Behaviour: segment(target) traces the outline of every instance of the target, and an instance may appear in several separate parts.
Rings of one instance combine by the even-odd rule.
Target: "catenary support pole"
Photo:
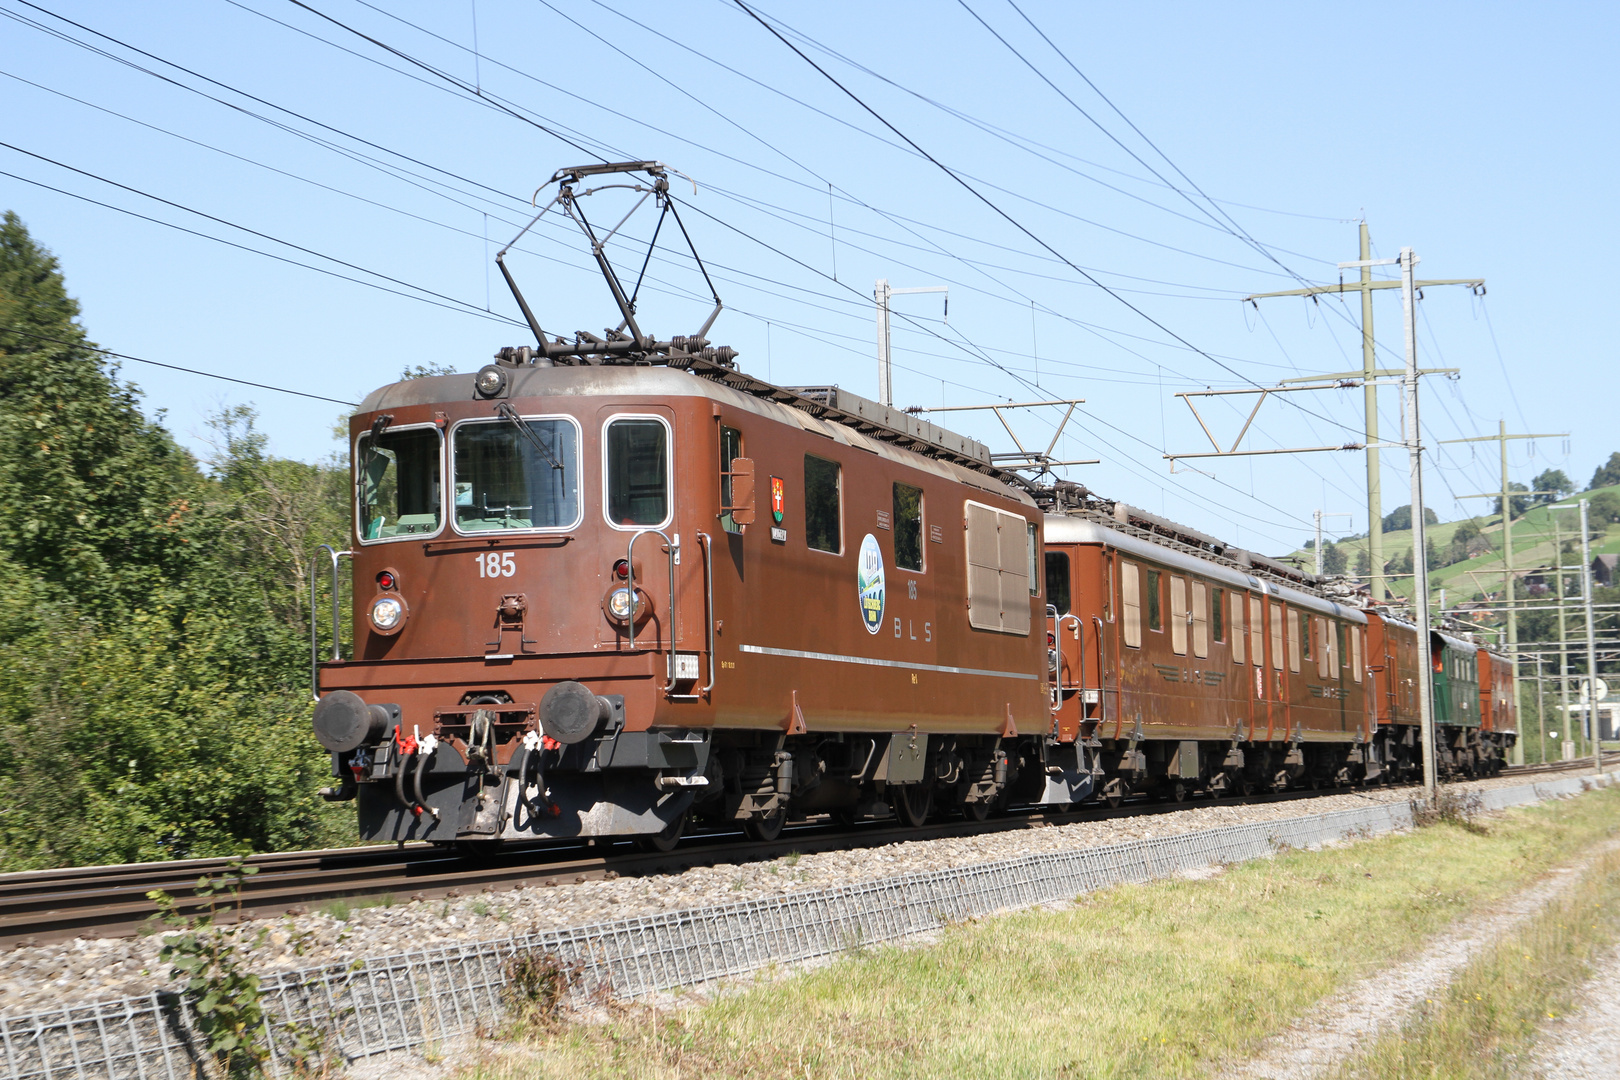
[[[1323,533],[1322,522],[1324,517],[1344,517],[1353,520],[1353,516],[1347,513],[1328,512],[1318,509],[1313,512],[1315,521],[1315,573],[1319,578],[1323,573],[1324,568],[1323,553]]]
[[[1563,742],[1560,751],[1560,759],[1567,759],[1575,757],[1572,740],[1567,640],[1566,613],[1565,605],[1567,601],[1562,558],[1562,543],[1556,511],[1577,509],[1572,505],[1550,507],[1554,528],[1555,564],[1556,568],[1555,577],[1558,596],[1557,608],[1559,643],[1559,680],[1562,721],[1561,729]]]
[[[1296,296],[1308,298],[1357,291],[1361,293],[1363,366],[1362,370],[1282,380],[1282,384],[1328,380],[1353,379],[1361,382],[1364,392],[1367,479],[1368,547],[1371,598],[1376,601],[1388,599],[1388,591],[1384,567],[1379,446],[1379,434],[1378,417],[1377,378],[1402,373],[1377,368],[1372,299],[1374,290],[1402,287],[1400,282],[1373,279],[1372,266],[1392,263],[1397,260],[1372,260],[1367,222],[1359,222],[1359,262],[1340,264],[1340,270],[1356,266],[1360,271],[1359,280],[1329,285],[1250,295],[1244,301],[1253,302],[1265,298]],[[1484,279],[1416,280],[1416,288],[1450,285],[1467,286],[1478,295],[1483,295]]]
[[[1386,600],[1388,595],[1384,574],[1381,496],[1381,466],[1378,431],[1377,384],[1373,373],[1377,370],[1372,303],[1372,266],[1364,265],[1360,267],[1362,323],[1363,382],[1365,415],[1368,530],[1368,550],[1371,569],[1370,594],[1374,601]],[[1365,264],[1371,259],[1368,226],[1364,217],[1359,224],[1359,260]]]
[[[899,295],[927,293],[946,293],[946,318],[948,322],[948,286],[938,286],[903,288],[892,288],[887,279],[877,279],[874,292],[877,322],[878,368],[878,401],[886,406],[893,408],[891,344],[891,302],[893,297]]]
[[[1430,660],[1432,654],[1426,540],[1422,486],[1422,450],[1418,403],[1418,375],[1416,350],[1414,268],[1417,258],[1411,247],[1400,250],[1406,369],[1404,384],[1406,441],[1409,453],[1414,577],[1413,603],[1418,630],[1422,675],[1417,681],[1425,797],[1432,803],[1436,796],[1436,770],[1433,717],[1433,682]]]
[[[1543,684],[1542,669],[1543,661],[1539,653],[1535,657],[1536,665],[1538,730],[1540,754],[1539,761],[1544,764],[1547,760],[1546,753],[1546,739],[1544,717],[1544,706],[1545,702]]]
[[[1511,489],[1508,473],[1507,445],[1509,440],[1568,437],[1568,433],[1534,433],[1508,434],[1504,420],[1499,422],[1499,433],[1495,436],[1481,436],[1441,441],[1448,443],[1499,441],[1501,471],[1499,492],[1462,495],[1458,498],[1497,498],[1503,517],[1503,593],[1506,604],[1506,646],[1508,655],[1514,658],[1512,673],[1512,701],[1519,707],[1516,584],[1512,535],[1514,493]],[[1513,764],[1523,765],[1522,743],[1515,741]],[[1537,495],[1558,493],[1531,491],[1527,489],[1516,496],[1527,499]]]
[[[1595,769],[1601,773],[1602,769],[1601,744],[1601,731],[1598,718],[1597,671],[1591,564],[1589,540],[1588,500],[1583,499],[1580,503],[1582,539],[1582,582],[1587,644],[1587,686],[1585,715],[1590,735]]]

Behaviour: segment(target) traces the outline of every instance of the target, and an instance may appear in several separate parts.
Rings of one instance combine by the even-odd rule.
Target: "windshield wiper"
[[[563,471],[565,467],[545,444],[529,423],[519,415],[509,403],[503,401],[496,404],[495,411],[500,417],[514,424],[527,439],[540,453],[555,470]]]

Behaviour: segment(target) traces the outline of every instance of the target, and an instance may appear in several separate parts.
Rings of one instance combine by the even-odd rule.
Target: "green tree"
[[[1357,576],[1364,577],[1371,574],[1371,561],[1367,547],[1357,547],[1354,571]]]
[[[1604,524],[1620,522],[1620,496],[1612,491],[1600,491],[1591,498],[1588,510],[1589,520],[1593,523],[1600,523]]]
[[[1532,499],[1529,495],[1519,496],[1510,493],[1517,492],[1527,492],[1531,490],[1521,483],[1510,480],[1508,487],[1512,515],[1516,518],[1521,517],[1529,508],[1532,503]],[[1499,495],[1493,503],[1493,513],[1502,514],[1502,499]]]
[[[88,344],[54,257],[35,243],[13,214],[0,221],[0,779],[11,796],[0,810],[0,868],[17,868],[171,858],[306,846],[350,834],[314,793],[329,764],[308,734],[306,615],[294,585],[307,556],[297,548],[322,533],[341,539],[347,504],[347,470],[274,461],[252,429],[251,414],[226,414],[222,446],[209,476],[139,409],[138,393]]]
[[[196,504],[198,474],[188,455],[178,449],[166,432],[140,415],[136,392],[94,351],[77,322],[78,304],[68,295],[54,256],[36,245],[16,215],[8,211],[0,221],[0,554],[84,602],[102,605],[113,599],[127,602],[145,598],[194,559],[186,535]]]
[[[1543,504],[1550,504],[1575,491],[1575,485],[1562,470],[1548,469],[1536,476],[1532,482],[1532,488],[1541,494],[1534,496],[1534,501]]]
[[[1327,543],[1323,547],[1322,558],[1323,573],[1327,575],[1339,575],[1344,574],[1347,568],[1348,560],[1342,548],[1335,544]]]
[[[1485,546],[1481,529],[1476,519],[1470,518],[1458,521],[1449,544],[1447,553],[1448,565],[1463,561],[1473,556],[1477,549]]]
[[[1606,463],[1595,471],[1587,490],[1591,490],[1599,488],[1620,485],[1620,452],[1613,452]]]
[[[1411,508],[1409,504],[1398,507],[1383,518],[1383,532],[1394,532],[1410,530],[1412,526]],[[1439,525],[1439,519],[1433,508],[1425,507],[1424,512],[1424,521],[1426,525]]]
[[[401,380],[406,381],[430,377],[455,374],[457,370],[451,366],[431,362],[426,364],[408,365],[402,369]]]

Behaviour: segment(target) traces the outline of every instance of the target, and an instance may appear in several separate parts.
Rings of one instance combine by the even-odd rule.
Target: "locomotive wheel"
[[[683,835],[690,817],[690,811],[683,811],[672,823],[659,833],[638,835],[634,839],[635,846],[641,851],[664,853],[670,852],[676,847]]]
[[[902,785],[897,792],[891,793],[890,798],[891,805],[900,821],[909,827],[920,827],[925,824],[932,810],[934,801],[934,789],[932,783]]]
[[[773,841],[780,836],[787,818],[785,809],[780,809],[768,815],[754,815],[744,821],[744,830],[749,839],[757,842],[766,843]]]
[[[1123,795],[1118,792],[1105,794],[1103,800],[1109,809],[1118,809],[1121,805],[1123,801]]]
[[[1177,781],[1171,785],[1168,793],[1169,797],[1173,802],[1180,803],[1187,801],[1189,794],[1189,787],[1185,782]]]
[[[965,820],[973,822],[983,822],[989,818],[991,811],[991,804],[987,801],[976,801],[972,802],[963,802],[960,808]]]

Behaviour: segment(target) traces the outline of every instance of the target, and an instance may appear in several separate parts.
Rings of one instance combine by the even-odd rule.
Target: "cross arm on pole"
[[[1219,450],[1212,452],[1173,454],[1163,454],[1163,458],[1172,462],[1182,459],[1208,458],[1242,456],[1254,456],[1317,452],[1363,450],[1366,445],[1359,443],[1346,443],[1341,445],[1330,445],[1294,448],[1248,450]]]
[[[978,405],[954,406],[908,409],[912,413],[929,413],[963,411],[991,411],[1001,423],[1017,448],[1017,453],[991,454],[992,460],[999,463],[1007,463],[1012,469],[1033,468],[1043,471],[1055,466],[1068,465],[1099,464],[1099,459],[1089,459],[1062,461],[1054,460],[1051,456],[1077,405],[1084,403],[1086,399],[1063,399],[1057,400],[995,403]],[[1068,406],[1045,452],[1033,451],[1024,447],[1003,412],[1007,409],[1040,407],[1043,406]]]
[[[1386,377],[1403,377],[1407,374],[1405,369],[1376,369],[1369,371],[1362,370],[1297,377],[1281,380],[1279,386],[1324,382],[1340,383],[1349,380],[1355,380],[1351,385],[1357,385],[1369,375],[1375,378]],[[1457,368],[1419,368],[1416,374],[1456,374],[1461,370]]]
[[[1331,294],[1360,292],[1366,290],[1399,289],[1403,284],[1398,280],[1355,281],[1291,290],[1252,294],[1243,298],[1245,302],[1268,298],[1296,296],[1304,297]],[[1415,281],[1414,288],[1420,288],[1448,285],[1462,285],[1478,291],[1485,287],[1484,279],[1436,279]],[[1344,268],[1362,264],[1339,264]],[[1386,260],[1392,264],[1396,260]]]
[[[1440,440],[1441,443],[1461,443],[1485,441],[1498,441],[1506,439],[1568,438],[1569,433],[1543,433],[1541,434],[1513,434],[1485,436]]]
[[[1238,447],[1249,429],[1268,395],[1278,393],[1308,391],[1331,388],[1324,386],[1279,386],[1224,390],[1213,390],[1178,392],[1175,396],[1184,400],[1215,450],[1215,454],[1201,454],[1163,455],[1173,461],[1180,457],[1200,457],[1272,453],[1278,451],[1238,451]],[[1227,396],[1257,394],[1257,399],[1243,426],[1229,449],[1223,449],[1193,402],[1193,398]],[[1309,451],[1365,448],[1363,443],[1307,448]]]

